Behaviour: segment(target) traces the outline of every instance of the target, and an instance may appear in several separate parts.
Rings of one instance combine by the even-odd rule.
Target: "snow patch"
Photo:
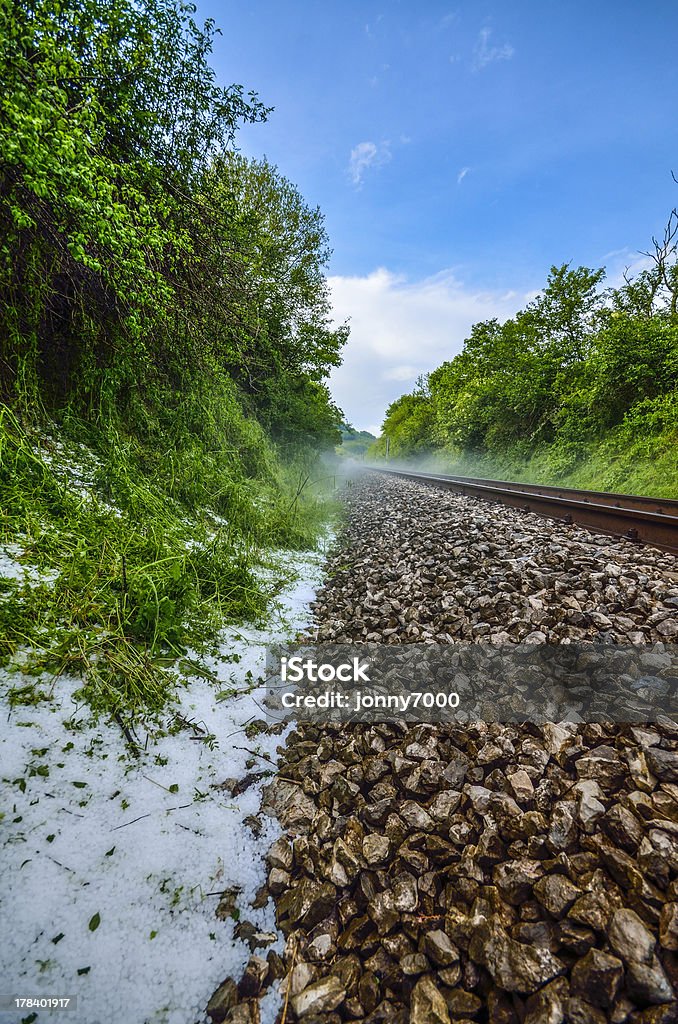
[[[23,553],[21,546],[15,543],[0,546],[0,580],[12,580],[19,583],[33,585],[41,583],[52,583],[59,577],[59,572],[55,570],[40,569],[36,566],[19,560]]]
[[[251,950],[233,935],[237,921],[214,916],[223,890],[238,889],[236,915],[266,932],[275,932],[273,906],[254,911],[250,904],[265,878],[264,854],[279,831],[276,823],[262,815],[258,838],[244,820],[258,811],[264,776],[235,798],[219,784],[251,773],[272,772],[282,737],[245,729],[264,717],[262,675],[266,644],[287,639],[310,623],[308,605],[321,581],[321,555],[288,555],[284,559],[299,575],[275,605],[267,628],[225,629],[217,656],[206,660],[214,679],[190,676],[179,698],[173,732],[150,741],[138,759],[132,756],[116,723],[92,724],[72,696],[82,682],[65,676],[57,680],[52,701],[10,709],[6,693],[16,685],[16,674],[0,670],[0,697],[4,722],[0,744],[0,873],[2,877],[0,963],[3,995],[78,995],[78,1009],[71,1016],[39,1010],[37,1020],[77,1020],[79,1024],[188,1024],[205,1021],[204,1008],[214,989],[228,976],[239,977]],[[262,1024],[273,1022],[278,1007],[274,993],[262,1001]],[[0,569],[5,576],[15,571],[11,553],[3,553]]]

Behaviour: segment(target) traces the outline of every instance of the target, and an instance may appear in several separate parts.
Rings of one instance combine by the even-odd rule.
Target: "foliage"
[[[271,110],[241,86],[220,87],[209,61],[216,27],[194,21],[194,6],[175,0],[0,0],[0,293],[0,438],[3,541],[17,543],[22,557],[49,574],[50,582],[11,586],[0,606],[0,637],[6,656],[29,644],[41,663],[85,670],[90,701],[116,710],[121,703],[158,706],[154,658],[207,640],[224,620],[258,614],[267,597],[254,572],[261,547],[311,545],[319,523],[318,505],[309,482],[316,453],[336,444],[341,417],[323,381],[338,361],[348,328],[332,326],[325,270],[330,251],[322,217],[271,164],[246,160],[232,150],[239,123],[265,120]],[[67,485],[51,447],[80,445],[96,468],[83,496]]]
[[[208,327],[217,360],[240,386],[263,424],[286,444],[298,443],[316,435],[328,446],[336,442],[340,415],[322,382],[329,368],[340,364],[340,351],[348,333],[347,327],[332,328],[329,290],[322,269],[331,255],[320,210],[307,207],[297,189],[267,162],[247,161],[238,154],[226,153],[212,165],[202,184],[211,218],[219,225],[210,248],[195,246],[200,255],[196,275],[201,280],[208,309],[201,317]]]
[[[392,455],[407,458],[437,453],[464,466],[496,467],[488,473],[533,473],[543,480],[570,481],[585,474],[586,462],[596,461],[599,486],[627,486],[639,476],[628,468],[628,452],[634,450],[636,460],[663,459],[678,439],[676,395],[678,391],[678,322],[675,311],[676,269],[665,250],[662,264],[626,280],[621,288],[602,290],[603,269],[552,267],[543,292],[522,311],[502,324],[495,319],[474,325],[461,353],[432,372],[413,394],[402,396],[388,408],[381,439],[370,449],[372,456],[384,456],[387,437]],[[674,472],[667,478],[643,484],[652,489],[678,488]],[[611,462],[608,473],[600,469],[604,456]]]
[[[385,453],[387,437],[391,438],[389,454],[395,456],[417,454],[427,450],[430,443],[431,429],[433,425],[433,415],[430,396],[420,391],[410,395],[403,395],[388,407],[386,421],[389,425],[388,433],[384,432],[371,451],[378,453]]]
[[[308,479],[309,462],[276,469],[269,483],[220,475],[214,480],[210,506],[205,504],[204,481],[193,452],[175,452],[163,475],[148,471],[157,464],[157,451],[96,434],[97,452],[82,444],[76,450],[83,464],[75,463],[73,446],[48,435],[27,434],[6,408],[0,418],[0,489],[3,499],[0,521],[0,544],[11,545],[25,568],[24,579],[0,581],[0,659],[13,664],[22,651],[31,651],[30,672],[82,673],[86,680],[83,696],[95,710],[128,715],[160,710],[176,685],[172,660],[190,649],[199,651],[210,645],[225,621],[258,620],[288,571],[268,552],[277,547],[306,547],[314,543],[326,512],[326,502],[318,486],[300,490],[299,479]],[[277,569],[270,579],[260,573],[262,563]]]
[[[340,444],[335,448],[335,452],[339,457],[358,458],[362,460],[370,447],[376,440],[375,436],[368,431],[364,430],[356,430],[348,424],[342,424],[340,428],[341,440]]]
[[[2,335],[5,388],[11,397],[13,388],[34,401],[60,402],[75,396],[91,408],[102,400],[122,401],[139,382],[139,365],[147,363],[149,384],[159,352],[159,329],[175,306],[171,276],[191,249],[179,187],[197,176],[208,152],[233,137],[238,120],[265,116],[258,100],[244,101],[240,90],[219,90],[206,60],[214,29],[199,29],[190,16],[191,8],[154,0],[146,4],[32,1],[26,5],[0,0],[0,63],[4,85],[0,124],[1,212],[0,284],[8,298]]]
[[[2,324],[3,383],[7,398],[23,397],[23,406],[69,407],[87,416],[127,415],[131,406],[163,405],[209,374],[226,372],[249,395],[251,410],[279,434],[313,434],[313,422],[295,425],[293,415],[313,405],[325,444],[333,442],[339,416],[319,382],[336,363],[348,330],[330,328],[328,291],[323,269],[330,254],[320,212],[308,208],[295,188],[266,163],[252,163],[228,150],[239,121],[263,119],[268,112],[253,94],[245,98],[241,87],[218,88],[208,61],[215,29],[210,21],[201,30],[192,19],[192,7],[167,0],[88,2],[34,0],[26,7],[0,0],[1,64],[6,87],[1,120],[0,285],[8,298]],[[288,415],[287,394],[295,407]]]

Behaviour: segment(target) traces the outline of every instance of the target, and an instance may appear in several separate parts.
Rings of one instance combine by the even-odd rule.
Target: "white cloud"
[[[442,17],[439,23],[439,29],[443,30],[447,28],[452,24],[458,21],[459,17],[458,11],[452,11]]]
[[[353,425],[372,430],[381,423],[387,406],[403,393],[411,390],[420,374],[429,372],[460,351],[473,323],[493,317],[503,320],[525,305],[528,296],[518,292],[484,292],[466,287],[450,270],[413,283],[383,267],[363,277],[334,276],[329,278],[335,319],[339,323],[350,317],[351,335],[344,351],[344,363],[331,374],[330,385],[334,397]]]
[[[419,372],[417,368],[409,365],[396,366],[386,371],[382,375],[384,380],[393,381],[410,381],[417,378]]]
[[[501,46],[490,45],[491,30],[486,27],[480,31],[478,40],[474,49],[474,55],[473,66],[474,70],[478,71],[483,69],[490,64],[498,61],[511,59],[514,55],[515,51],[513,47],[510,43],[505,43]]]
[[[373,29],[374,24],[374,27],[378,26],[385,16],[382,14],[378,14],[376,19],[373,24],[367,23],[364,25],[364,29],[365,33],[368,37],[373,37],[374,34]]]
[[[348,170],[351,180],[355,186],[359,187],[362,183],[366,172],[369,168],[378,167],[391,160],[391,155],[388,142],[383,142],[378,145],[372,141],[365,141],[356,145],[351,151]]]
[[[600,265],[604,265],[606,269],[606,277],[603,283],[605,287],[620,288],[625,284],[625,275],[631,278],[637,276],[640,272],[650,269],[653,264],[651,258],[640,252],[626,248],[610,251],[603,256]]]
[[[457,184],[461,184],[461,183],[468,174],[471,168],[468,167],[463,167],[459,172],[457,176]]]

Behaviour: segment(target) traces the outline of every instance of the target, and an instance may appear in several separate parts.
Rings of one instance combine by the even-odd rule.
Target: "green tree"
[[[551,267],[544,290],[518,314],[502,323],[495,319],[474,324],[461,353],[429,374],[426,392],[401,397],[389,407],[383,431],[391,438],[392,450],[408,453],[438,446],[477,457],[488,455],[500,461],[505,457],[527,459],[539,449],[548,450],[552,465],[563,471],[571,468],[606,430],[645,418],[663,429],[674,403],[665,400],[678,389],[678,325],[672,306],[672,285],[676,269],[668,260],[672,233],[667,229],[667,239],[654,267],[627,281],[623,287],[605,293],[601,288],[605,271],[566,265]]]
[[[267,113],[255,96],[246,101],[239,86],[219,89],[208,61],[214,31],[211,22],[200,30],[192,18],[192,6],[171,2],[116,0],[102,3],[91,0],[31,0],[26,4],[0,0],[0,71],[4,92],[0,115],[0,283],[4,296],[1,350],[4,392],[30,394],[34,408],[41,399],[59,403],[77,395],[92,407],[116,390],[137,387],[140,363],[153,364],[156,339],[177,305],[171,275],[191,251],[191,239],[186,230],[186,192],[208,157],[230,142],[240,119],[259,120]]]
[[[288,444],[290,432],[310,439],[316,427],[325,445],[333,442],[340,417],[321,382],[338,361],[348,328],[333,326],[325,270],[330,251],[321,213],[307,206],[296,188],[267,163],[249,162],[230,150],[239,123],[264,119],[269,112],[253,93],[245,96],[242,86],[218,87],[209,59],[216,29],[210,20],[201,28],[194,19],[195,8],[178,0],[29,0],[27,5],[0,0],[0,64],[5,90],[0,117],[0,285],[7,300],[0,314],[0,361],[4,397],[17,401],[25,415],[42,405],[105,419],[114,412],[143,430],[171,429],[172,418],[191,401],[204,410],[204,380],[230,394],[232,381],[243,393],[248,411]]]
[[[299,415],[299,435],[308,428],[308,418],[302,411],[304,400],[313,408],[324,402],[334,435],[340,419],[321,385],[330,368],[339,364],[341,349],[348,335],[348,326],[332,326],[330,297],[325,272],[331,251],[320,209],[308,207],[296,188],[266,161],[251,161],[231,152],[218,158],[205,174],[201,187],[210,217],[196,222],[196,262],[190,273],[201,281],[199,318],[212,341],[217,358],[244,391],[261,420],[278,436],[287,435]]]
[[[380,440],[373,454],[385,454],[385,439],[390,439],[389,454],[393,456],[407,457],[428,451],[432,449],[431,436],[433,424],[433,410],[430,398],[421,382],[415,394],[401,396],[387,408]]]

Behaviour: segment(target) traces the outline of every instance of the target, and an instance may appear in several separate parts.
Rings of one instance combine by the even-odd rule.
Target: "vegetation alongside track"
[[[322,519],[319,452],[337,443],[341,419],[323,380],[338,360],[348,329],[332,327],[324,269],[330,254],[322,217],[271,164],[243,159],[233,148],[239,122],[265,120],[270,110],[239,85],[220,89],[208,60],[216,27],[194,23],[194,7],[174,1],[0,0],[0,69],[4,92],[0,113],[0,483],[0,540],[15,569],[0,582],[0,653],[4,660],[54,670],[84,672],[86,697],[94,707],[125,713],[161,707],[173,680],[161,667],[164,657],[210,641],[225,619],[250,618],[260,613],[276,584],[264,584],[258,569],[270,548],[310,546]],[[17,683],[14,699],[35,699],[37,688]]]
[[[396,400],[388,409],[381,436],[367,456],[384,457],[388,438],[391,457],[416,461],[421,467],[472,475],[678,497],[678,463],[674,455],[678,441],[678,265],[676,255],[678,212],[673,210],[663,241],[655,243],[652,266],[618,288],[603,290],[604,270],[552,266],[544,291],[522,311],[501,325],[496,319],[474,325],[461,353],[419,381],[415,391]]]

